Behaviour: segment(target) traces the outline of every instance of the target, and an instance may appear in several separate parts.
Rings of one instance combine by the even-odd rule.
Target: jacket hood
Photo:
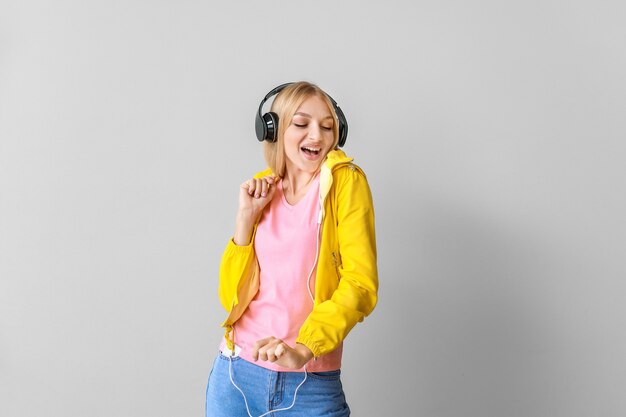
[[[318,221],[321,225],[325,215],[325,201],[333,183],[333,177],[332,173],[335,168],[342,165],[349,164],[353,161],[353,158],[347,156],[344,151],[336,149],[329,152],[321,168],[320,177],[319,202],[320,206],[320,211]]]
[[[339,164],[352,162],[353,158],[347,156],[344,151],[336,149],[331,151],[327,155],[325,162],[324,160],[324,165],[329,167],[332,170],[333,167]]]

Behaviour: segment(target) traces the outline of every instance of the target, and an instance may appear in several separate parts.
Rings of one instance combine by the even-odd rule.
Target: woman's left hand
[[[297,343],[294,349],[280,339],[273,337],[269,337],[257,341],[253,347],[252,355],[255,361],[259,359],[265,361],[273,362],[280,366],[291,369],[301,369],[309,360],[313,358],[313,354],[309,348],[304,345]]]

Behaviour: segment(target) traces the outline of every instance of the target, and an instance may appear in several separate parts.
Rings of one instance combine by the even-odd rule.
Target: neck
[[[312,173],[310,172],[299,171],[295,172],[292,170],[287,169],[284,176],[283,181],[283,190],[291,196],[296,197],[300,195],[306,191],[315,177],[319,173],[319,169]]]

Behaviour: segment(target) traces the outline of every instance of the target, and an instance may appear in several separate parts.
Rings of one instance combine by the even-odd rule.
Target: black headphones
[[[294,83],[286,83],[276,87],[269,92],[260,103],[255,119],[255,128],[257,139],[261,142],[265,141],[274,142],[277,140],[278,115],[274,112],[267,112],[262,114],[262,108],[265,102],[272,96],[277,94],[285,88]],[[339,125],[338,129],[339,137],[337,147],[343,147],[346,141],[348,130],[348,126],[347,121],[342,111],[333,98],[326,94],[332,103],[337,116]]]

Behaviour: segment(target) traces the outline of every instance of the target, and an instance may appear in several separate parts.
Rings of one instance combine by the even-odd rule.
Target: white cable
[[[318,217],[318,222],[316,238],[316,251],[315,260],[307,279],[307,289],[313,304],[314,302],[314,296],[311,290],[310,281],[318,261],[320,241],[320,233],[322,217],[322,213],[320,209],[320,214]],[[273,410],[267,412],[256,417],[263,417],[273,412],[285,411],[291,409],[295,404],[298,390],[304,383],[307,379],[308,375],[305,364],[304,368],[304,378],[300,384],[296,388],[294,392],[294,397],[292,403],[289,407]],[[232,375],[232,355],[229,355],[229,376],[232,384],[241,394],[244,400],[248,416],[253,417],[250,412],[247,399],[242,389],[237,386]]]
[[[285,411],[291,409],[295,404],[298,390],[304,383],[307,379],[308,373],[307,375],[306,364],[304,367],[304,378],[296,388],[294,394],[293,400],[290,406],[288,407],[272,410],[271,410],[256,417],[263,417],[269,414],[274,412]],[[232,373],[232,356],[229,356],[229,374],[230,380],[233,385],[241,394],[244,400],[246,408],[247,413],[249,417],[253,417],[250,412],[246,396],[245,395],[241,388],[240,388],[235,384]]]
[[[313,272],[317,264],[318,260],[319,253],[320,239],[320,232],[321,224],[322,223],[318,222],[317,232],[316,245],[316,251],[315,260],[307,279],[307,289],[309,293],[311,299],[314,304],[315,300],[314,302],[314,296],[311,290],[310,281],[312,277]]]

